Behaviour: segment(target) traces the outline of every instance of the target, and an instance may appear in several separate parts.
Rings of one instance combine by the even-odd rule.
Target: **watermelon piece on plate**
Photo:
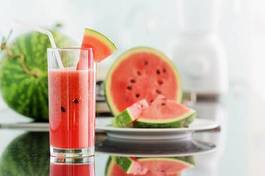
[[[99,62],[109,56],[117,49],[114,43],[108,38],[103,34],[99,32],[89,28],[86,28],[84,32],[82,44],[81,48],[91,48],[93,49],[94,59],[97,62]]]
[[[180,173],[187,169],[194,167],[194,164],[193,157],[188,156],[186,157],[162,158],[139,158],[135,161],[133,162],[137,162],[140,166],[140,170],[144,170],[145,171],[139,173],[138,171],[134,173],[131,169],[130,174],[125,172],[128,167],[124,165],[128,165],[132,160],[130,158],[126,157],[122,157],[122,162],[120,161],[118,162],[112,157],[109,158],[106,168],[105,173],[106,176],[165,176],[163,175],[172,176],[177,176],[182,174]]]
[[[173,63],[169,59],[169,58],[159,51],[155,49],[146,47],[136,47],[138,48],[133,48],[127,51],[117,58],[115,62],[112,66],[107,76],[105,83],[105,93],[108,104],[114,116],[118,115],[121,112],[126,108],[132,104],[142,99],[146,99],[150,103],[159,95],[163,95],[167,98],[172,99],[178,102],[182,101],[181,100],[182,94],[180,81],[180,77]]]
[[[142,112],[145,109],[149,106],[147,101],[144,99],[135,103],[127,108],[122,112],[115,117],[113,119],[113,126],[118,127],[128,127],[132,126],[132,122],[136,120]]]
[[[196,112],[182,104],[177,103],[175,100],[171,100],[164,97],[165,96],[159,95],[153,102],[149,107],[144,110],[136,120],[134,124],[135,127],[146,128],[167,128],[174,127],[172,128],[188,127],[188,126],[194,119],[196,115]]]

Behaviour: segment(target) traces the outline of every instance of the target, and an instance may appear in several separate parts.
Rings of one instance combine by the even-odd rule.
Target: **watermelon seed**
[[[131,79],[130,81],[131,83],[135,83],[137,81],[135,79]]]
[[[129,90],[132,90],[132,86],[127,86],[128,91]]]
[[[165,103],[161,103],[162,107],[163,106],[167,105]]]
[[[141,76],[141,72],[139,71],[137,71],[137,75],[140,76]]]
[[[151,104],[153,101],[153,99],[151,99],[150,102]]]
[[[159,76],[160,73],[160,70],[158,69],[157,68],[156,72]]]
[[[76,98],[73,100],[71,101],[75,104],[78,104],[80,101],[80,99]]]
[[[61,108],[61,112],[66,112],[66,110],[62,105]]]
[[[139,98],[140,96],[140,94],[138,92],[135,96],[137,97],[135,98]]]
[[[163,84],[163,81],[162,80],[158,80],[158,84],[161,85]]]
[[[144,65],[148,65],[148,61],[144,61]]]
[[[156,93],[159,94],[163,93],[159,90],[157,89],[156,89]]]
[[[166,69],[164,67],[163,69],[163,73],[166,73]]]

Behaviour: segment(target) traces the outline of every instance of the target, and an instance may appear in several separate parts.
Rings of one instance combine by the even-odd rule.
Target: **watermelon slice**
[[[136,120],[142,112],[145,109],[149,106],[147,101],[144,99],[135,103],[127,108],[122,112],[115,117],[114,116],[113,122],[113,126],[118,127],[128,127],[132,125],[132,122]]]
[[[107,101],[112,112],[115,116],[117,115],[130,105],[142,99],[146,99],[149,103],[153,101],[157,95],[161,94],[170,99],[175,100],[180,103],[182,94],[179,75],[176,69],[171,61],[164,54],[157,50],[152,48],[144,47],[138,47],[129,50],[122,54],[116,61],[111,68],[107,76],[105,84],[105,93]]]
[[[134,125],[135,127],[150,128],[165,128],[176,127],[174,128],[186,127],[192,122],[196,115],[195,111],[189,108],[184,105],[178,103],[174,100],[172,100],[168,99],[163,96],[158,96],[150,106],[144,110],[143,111],[140,116],[136,119],[136,121]]]
[[[188,156],[186,157],[165,158],[138,158],[136,162],[140,164],[142,169],[146,170],[145,171],[141,173],[133,173],[132,169],[130,174],[126,173],[126,170],[124,170],[124,163],[117,163],[116,160],[111,157],[109,159],[106,167],[105,174],[107,176],[176,176],[181,175],[181,172],[194,166],[194,162],[192,157]],[[122,160],[131,160],[125,158],[127,157],[123,157]]]
[[[113,42],[104,35],[101,33],[89,28],[86,28],[84,32],[82,44],[82,48],[92,48],[93,50],[94,55],[94,59],[97,63],[98,62],[111,55],[116,49],[116,47]]]
[[[141,175],[145,175],[147,173],[147,169],[141,166],[139,162],[136,161],[129,157],[114,157],[114,158],[116,162],[122,169],[126,174]]]

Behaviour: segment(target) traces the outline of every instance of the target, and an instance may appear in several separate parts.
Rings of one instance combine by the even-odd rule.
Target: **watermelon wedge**
[[[138,159],[138,161],[141,165],[143,168],[147,168],[148,172],[147,172],[146,176],[158,176],[163,175],[170,176],[177,175],[177,174],[182,172],[186,169],[194,167],[193,166],[193,161],[191,157],[185,157],[183,158],[144,158]]]
[[[99,62],[105,58],[111,55],[116,49],[116,47],[114,43],[103,34],[99,32],[89,28],[86,28],[84,32],[82,44],[81,48],[91,48],[93,49],[94,59],[97,62]]]
[[[196,115],[196,112],[182,104],[177,103],[175,100],[171,100],[166,98],[163,96],[158,96],[150,106],[144,110],[136,120],[135,124],[134,125],[135,127],[146,128],[165,128],[176,127],[174,128],[187,127],[192,122]]]
[[[141,175],[145,175],[147,173],[147,169],[143,167],[142,166],[139,162],[136,161],[129,157],[114,157],[114,158],[116,162],[122,169],[126,174]]]
[[[118,127],[128,127],[132,126],[132,122],[136,120],[142,112],[145,109],[149,106],[147,101],[144,99],[135,103],[127,108],[117,116],[113,118],[113,126]]]
[[[159,51],[155,49],[146,47],[137,47],[131,49],[127,51],[117,58],[115,62],[112,66],[107,76],[105,83],[105,93],[108,104],[114,116],[116,116],[125,109],[132,104],[142,99],[146,99],[149,103],[153,101],[159,94],[163,95],[167,98],[175,100],[180,103],[182,95],[180,81],[180,77],[173,63],[169,59],[169,58]]]
[[[141,168],[145,170],[143,173],[133,173],[132,169],[130,174],[126,173],[126,171],[122,165],[126,165],[124,164],[128,162],[122,163],[117,163],[116,160],[111,157],[109,158],[105,171],[105,175],[108,176],[177,176],[182,174],[180,173],[187,169],[194,167],[194,164],[193,157],[188,156],[186,157],[162,158],[138,158],[135,162],[139,163],[141,167]],[[122,157],[122,160],[126,161],[127,160],[131,160],[125,157]]]

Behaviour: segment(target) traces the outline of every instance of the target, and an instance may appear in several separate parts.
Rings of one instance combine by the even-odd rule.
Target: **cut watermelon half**
[[[130,127],[132,126],[132,122],[136,120],[143,111],[145,109],[149,106],[147,101],[144,99],[135,103],[127,108],[117,116],[113,118],[113,126],[118,127]]]
[[[129,162],[125,162],[126,161],[131,159],[125,159],[128,157],[124,157],[121,159],[125,161],[121,163],[117,163],[116,160],[111,157],[109,159],[106,167],[105,174],[107,176],[166,176],[177,176],[182,174],[180,173],[187,169],[194,167],[194,164],[193,157],[188,156],[186,157],[164,158],[139,158],[135,161],[140,164],[141,168],[145,170],[144,172],[140,173],[133,173],[132,169],[130,174],[126,173],[126,169],[127,167],[126,166],[124,171],[124,164]]]
[[[109,56],[117,49],[114,43],[108,38],[103,34],[99,32],[89,28],[86,28],[84,32],[82,44],[81,48],[87,48],[85,49],[91,48],[93,49],[94,59],[97,63],[98,62]]]
[[[136,47],[138,48],[133,48],[120,55],[113,65],[110,70],[107,76],[105,83],[105,93],[107,101],[112,112],[115,116],[132,104],[142,99],[146,99],[149,103],[153,101],[157,96],[161,94],[170,99],[176,100],[177,102],[181,101],[182,94],[179,75],[173,63],[169,59],[169,58],[159,51],[155,49],[146,47]]]
[[[175,100],[171,100],[166,98],[163,96],[158,96],[150,106],[144,110],[143,111],[137,119],[134,125],[135,127],[148,128],[165,128],[176,127],[174,128],[187,127],[192,122],[196,115],[196,112],[182,104],[177,103]]]

